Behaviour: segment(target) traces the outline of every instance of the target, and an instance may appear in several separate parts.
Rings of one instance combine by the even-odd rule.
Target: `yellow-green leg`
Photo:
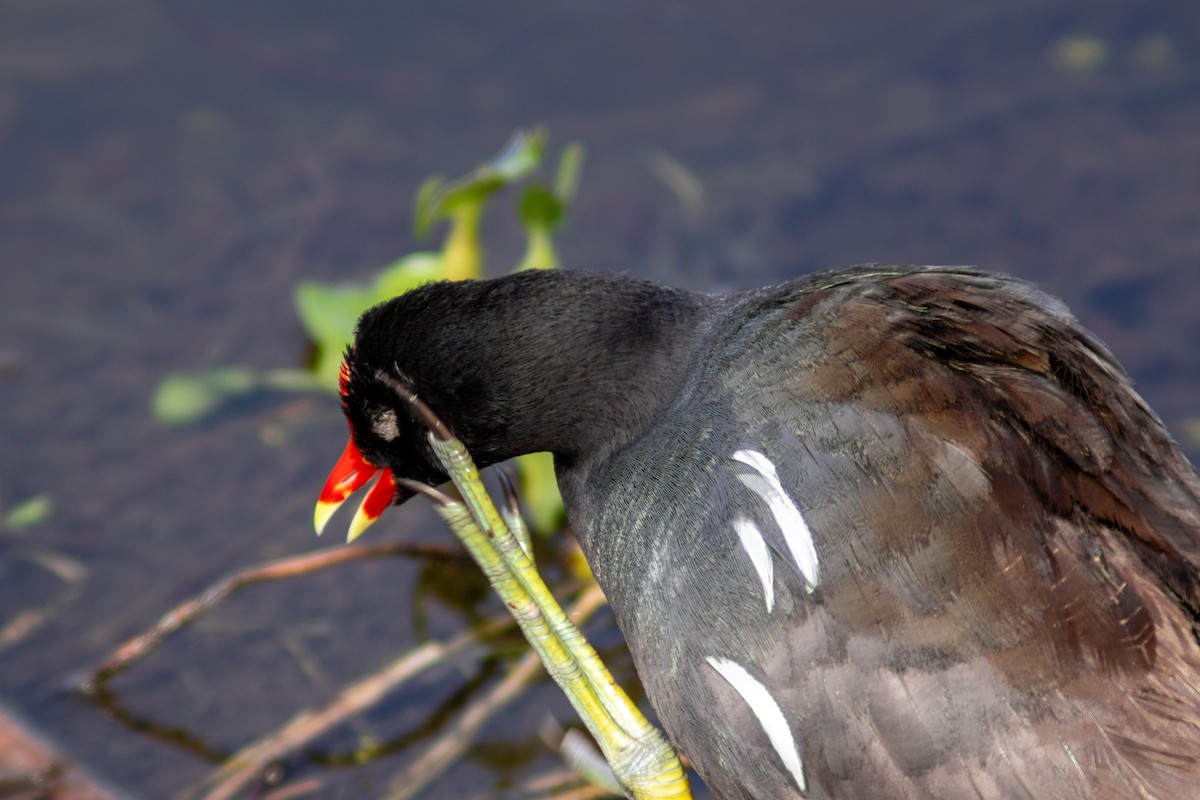
[[[439,462],[463,498],[461,503],[423,486],[404,481],[410,487],[436,499],[439,512],[466,547],[511,612],[553,679],[563,689],[599,746],[618,780],[636,800],[682,800],[691,796],[686,776],[676,753],[663,734],[650,723],[613,679],[601,659],[554,599],[527,554],[488,495],[467,449],[419,399],[398,381],[381,375],[396,393],[406,400],[430,430],[429,439]]]

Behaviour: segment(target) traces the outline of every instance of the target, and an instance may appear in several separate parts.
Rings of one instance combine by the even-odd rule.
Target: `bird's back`
[[[590,561],[615,610],[651,699],[672,738],[722,797],[1188,797],[1200,780],[1200,652],[1195,629],[1200,599],[1200,480],[1110,356],[1054,301],[1025,284],[967,271],[866,267],[730,297],[710,321],[691,380],[672,406],[645,434],[602,462],[583,462],[563,477],[564,492]]]

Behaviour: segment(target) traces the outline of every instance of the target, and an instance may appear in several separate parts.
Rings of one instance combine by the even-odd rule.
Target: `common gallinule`
[[[346,358],[343,401],[361,474],[324,499],[319,519],[378,468],[381,474],[354,523],[357,530],[411,494],[401,478],[435,485],[445,480],[420,421],[394,391],[399,380],[436,412],[483,466],[528,452],[552,451],[570,521],[628,643],[647,694],[671,739],[721,798],[1200,798],[1200,480],[1108,351],[1076,323],[1063,304],[1021,281],[958,268],[867,266],[822,273],[773,287],[720,296],[692,293],[613,274],[532,271],[490,281],[431,284],[367,311]]]

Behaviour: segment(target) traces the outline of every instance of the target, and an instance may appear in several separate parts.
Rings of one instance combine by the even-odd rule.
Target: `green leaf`
[[[526,509],[526,517],[532,529],[540,535],[548,535],[560,529],[565,521],[565,516],[553,464],[553,456],[549,453],[537,453],[520,457],[516,461],[519,476],[520,494]]]
[[[420,185],[414,201],[414,233],[419,238],[424,238],[433,222],[439,217],[439,205],[441,194],[441,189],[445,182],[443,178],[435,175],[427,179]]]
[[[540,128],[529,131],[519,131],[512,136],[498,155],[482,167],[480,171],[490,171],[507,184],[527,176],[540,166],[545,146],[545,134]]]
[[[54,504],[50,495],[42,493],[29,498],[11,507],[3,516],[3,527],[12,530],[27,528],[45,521],[53,512]]]
[[[549,229],[554,227],[561,222],[566,213],[565,204],[553,193],[547,188],[539,183],[529,187],[523,192],[519,209],[522,222],[528,228],[538,228]]]
[[[254,373],[246,369],[226,367],[203,372],[170,374],[159,383],[152,400],[152,409],[158,419],[169,424],[184,424],[194,422],[205,417],[230,398],[254,390],[260,384]]]
[[[371,305],[372,292],[367,288],[355,285],[332,286],[305,280],[296,287],[294,298],[297,311],[302,323],[315,344],[316,362],[313,369],[321,383],[331,390],[336,390],[343,350],[352,338],[355,324],[362,311]]]
[[[352,336],[355,324],[362,311],[368,307],[373,294],[368,287],[356,285],[331,285],[310,281],[304,281],[296,286],[294,296],[297,312],[306,331],[319,347],[338,347],[344,345]]]
[[[459,180],[448,184],[438,176],[424,182],[418,191],[415,202],[414,227],[418,236],[424,236],[435,221],[452,216],[465,207],[475,206],[478,214],[489,196],[498,190],[524,178],[540,167],[546,135],[540,129],[531,131],[517,131],[496,156]]]
[[[555,182],[555,193],[564,204],[568,203],[575,197],[584,160],[584,148],[578,143],[570,143],[563,151],[560,157]]]
[[[441,255],[437,253],[417,252],[400,259],[387,266],[378,276],[372,288],[372,300],[368,307],[400,295],[427,282],[443,279],[444,270]]]

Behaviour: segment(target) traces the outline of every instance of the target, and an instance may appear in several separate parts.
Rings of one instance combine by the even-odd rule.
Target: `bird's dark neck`
[[[392,337],[400,366],[421,396],[484,465],[529,452],[551,451],[565,467],[585,456],[607,454],[641,432],[679,392],[705,333],[709,297],[612,274],[552,271],[524,273],[491,281],[438,284],[424,289],[428,296],[407,304],[401,330]]]

